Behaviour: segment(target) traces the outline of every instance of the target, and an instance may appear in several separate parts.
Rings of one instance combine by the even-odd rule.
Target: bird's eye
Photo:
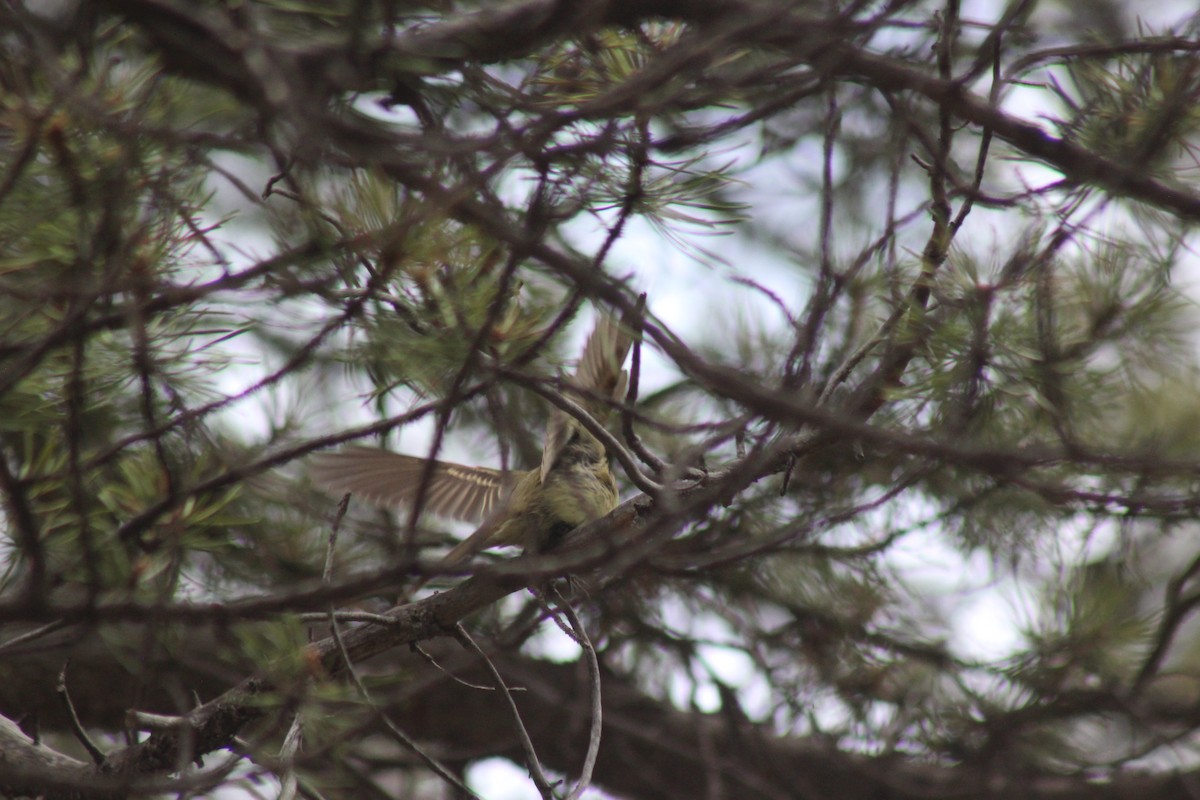
[[[543,551],[552,549],[557,545],[565,538],[566,534],[573,530],[576,526],[564,521],[558,520],[551,527],[546,540],[539,549]]]

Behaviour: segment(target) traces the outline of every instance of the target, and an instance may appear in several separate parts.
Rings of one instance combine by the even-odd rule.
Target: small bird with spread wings
[[[615,508],[619,497],[605,446],[574,417],[556,407],[549,420],[540,467],[526,472],[509,472],[434,460],[421,509],[451,519],[479,523],[479,528],[445,555],[441,564],[452,565],[494,546],[518,545],[535,552],[545,549],[575,527],[604,516]],[[315,483],[330,492],[350,492],[379,507],[410,508],[416,501],[429,460],[365,447],[350,447],[339,452],[316,455],[310,459],[310,473]],[[578,389],[582,407],[595,417],[608,410],[604,398],[620,400],[628,380],[623,364],[633,342],[628,328],[603,314],[587,341],[571,383]]]

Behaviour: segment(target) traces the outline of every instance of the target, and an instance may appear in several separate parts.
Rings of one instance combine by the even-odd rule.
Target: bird
[[[363,446],[351,446],[335,452],[317,454],[309,458],[309,474],[316,485],[332,494],[351,493],[376,506],[411,510],[428,470],[421,510],[438,516],[479,524],[476,530],[440,558],[442,568],[457,565],[485,549],[502,546],[519,546],[530,552],[545,552],[574,528],[609,514],[619,503],[618,489],[604,444],[570,414],[556,407],[548,419],[540,466],[527,471],[505,471],[429,459]],[[602,313],[583,349],[575,373],[566,380],[579,391],[580,403],[593,418],[603,417],[611,405],[603,400],[621,400],[629,377],[622,367],[633,341],[628,315],[621,323]],[[640,314],[645,302],[642,295],[632,313]]]

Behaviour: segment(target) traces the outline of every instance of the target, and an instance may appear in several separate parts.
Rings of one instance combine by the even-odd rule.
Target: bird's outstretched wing
[[[412,507],[422,482],[422,477],[429,462],[425,459],[367,447],[352,446],[336,452],[317,454],[309,458],[309,473],[313,481],[322,489],[332,493],[350,492],[373,505],[407,509]],[[507,501],[518,476],[497,470],[434,460],[433,472],[427,486],[422,509],[427,512],[452,519],[477,523],[492,516]]]
[[[575,373],[569,380],[584,393],[617,400],[624,394],[628,375],[622,367],[633,342],[630,315],[619,323],[607,314],[602,314],[586,342]],[[541,466],[541,477],[543,482],[570,440],[573,427],[578,424],[572,417],[559,409],[554,409],[548,424]],[[605,408],[594,401],[589,403],[585,398],[582,405],[590,412],[602,412]],[[644,294],[634,307],[634,313],[640,315],[644,306]]]

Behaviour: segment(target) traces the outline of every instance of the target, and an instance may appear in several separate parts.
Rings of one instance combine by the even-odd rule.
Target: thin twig
[[[331,620],[331,634],[345,664],[347,673],[359,694],[365,702],[379,712],[380,718],[400,743],[416,755],[437,775],[470,797],[479,798],[476,794],[468,788],[458,776],[454,775],[450,769],[424,750],[395,723],[373,700],[368,690],[355,669],[336,622]]]
[[[106,756],[90,738],[83,728],[69,694],[66,684],[66,673],[70,662],[68,658],[64,663],[59,675],[56,690],[61,699],[68,716],[72,731],[97,766],[102,766],[106,760]]]
[[[586,661],[589,675],[592,716],[588,746],[578,783],[568,795],[566,800],[577,800],[590,785],[600,745],[602,726],[602,711],[601,680],[597,656],[584,627],[574,610],[557,589],[552,587],[551,591],[555,599],[555,604],[568,621],[575,634],[573,638],[582,647],[582,655]]]
[[[298,707],[280,750],[279,760],[282,770],[280,791],[278,795],[279,800],[294,800],[298,789],[298,779],[295,769],[295,756],[303,741],[304,709]],[[347,512],[351,494],[347,493],[340,498],[335,516],[329,532],[322,574],[322,585],[329,586],[332,580],[336,545],[341,524]],[[333,618],[334,610],[331,605],[326,615],[330,618],[331,627],[336,627],[336,622]]]
[[[638,398],[640,382],[643,316],[640,312],[624,321],[633,327],[632,358],[628,388],[621,410],[622,434],[631,449],[639,459],[654,471],[655,475],[660,479],[667,468],[667,464],[646,448],[633,427],[634,414],[633,410]],[[646,294],[642,293],[636,307],[640,310],[644,309]]]
[[[502,692],[511,711],[517,735],[526,758],[526,763],[530,776],[542,797],[546,800],[553,798],[553,788],[542,769],[533,744],[523,722],[519,711],[508,687],[495,665],[482,649],[469,635],[459,622],[452,629],[453,636],[467,649],[475,653],[482,661],[493,677],[496,688]]]
[[[332,638],[343,661],[348,675],[364,702],[379,711],[381,719],[401,744],[406,747],[423,760],[432,771],[454,786],[472,797],[477,797],[451,771],[422,749],[389,718],[372,699],[365,685],[358,674],[343,640],[338,623],[342,613],[336,612],[331,606],[325,616],[328,620]],[[328,584],[332,579],[333,553],[341,523],[347,510],[350,495],[346,494],[341,501],[331,529],[327,550],[325,567],[323,573],[323,583]],[[381,615],[367,615],[373,618]]]
[[[56,620],[47,624],[21,634],[1,644],[0,645],[0,653],[16,647],[21,644],[32,641],[68,626],[70,624],[63,620]]]
[[[171,716],[131,709],[126,711],[125,718],[125,726],[131,730],[154,731],[171,731],[181,729],[189,724],[187,715]]]
[[[569,638],[574,641],[582,647],[583,645],[576,633],[558,614],[555,608],[548,603],[543,595],[531,589],[530,591],[533,595],[536,603],[543,611],[543,615],[535,624],[543,619],[549,619]]]
[[[817,400],[817,406],[824,406],[830,398],[837,387],[847,379],[850,374],[875,347],[887,340],[892,330],[910,308],[907,303],[901,303],[881,325],[875,335],[852,353],[830,378]]]
[[[351,494],[347,493],[341,499],[338,504],[327,542],[327,547],[322,575],[322,583],[326,585],[330,584],[332,580],[333,565],[335,548],[341,524],[347,512]]]
[[[296,615],[299,621],[307,623],[318,623],[332,618],[340,622],[357,622],[373,624],[384,626],[393,626],[397,625],[397,620],[382,614],[355,610],[340,610],[331,612],[307,612]]]
[[[296,796],[298,781],[295,769],[295,756],[303,740],[303,710],[298,708],[280,749],[279,757],[281,776],[281,786],[278,796],[278,800],[292,800]]]
[[[455,675],[436,661],[430,654],[415,643],[410,648],[418,654],[429,664],[455,682],[467,688],[485,691],[496,691],[495,687],[472,683],[461,678]],[[523,690],[518,687],[511,687],[513,691]]]
[[[243,758],[269,772],[274,773],[278,772],[280,767],[276,760],[264,754],[261,750],[260,744],[246,740],[241,737],[235,737],[232,741],[229,748],[236,757],[232,761],[232,765],[236,766]],[[325,800],[324,796],[308,781],[297,775],[297,789],[299,794],[311,800]],[[226,774],[232,769],[222,768]]]

